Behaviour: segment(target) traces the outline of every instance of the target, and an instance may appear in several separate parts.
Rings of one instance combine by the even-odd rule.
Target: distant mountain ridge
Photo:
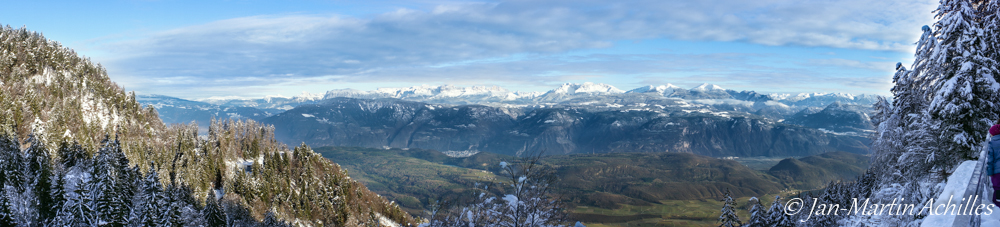
[[[684,152],[716,157],[733,156],[804,156],[832,151],[865,152],[865,138],[830,134],[814,129],[781,123],[748,113],[709,110],[702,107],[692,109],[688,103],[673,99],[654,99],[627,106],[589,105],[560,105],[538,108],[495,107],[479,105],[461,105],[457,106],[407,101],[396,99],[367,99],[337,98],[311,105],[303,105],[283,113],[263,119],[262,123],[274,125],[276,137],[280,140],[292,144],[304,142],[312,146],[340,146],[418,148],[445,151],[485,151],[519,157],[525,151],[545,150],[550,154],[572,154],[634,152]]]
[[[847,105],[856,105],[868,108],[876,101],[878,96],[835,93],[766,94],[753,91],[738,91],[726,89],[714,84],[702,84],[691,89],[684,89],[673,84],[657,85],[649,85],[624,91],[611,85],[596,83],[566,83],[546,92],[528,92],[512,91],[496,86],[482,86],[460,87],[447,85],[437,86],[424,85],[400,88],[381,88],[370,91],[363,91],[352,89],[337,89],[328,91],[323,95],[304,92],[300,95],[291,97],[277,96],[269,96],[262,98],[215,97],[193,101],[161,95],[137,95],[138,102],[156,107],[166,123],[188,123],[195,121],[204,126],[211,117],[258,120],[281,113],[301,105],[314,104],[336,98],[378,99],[389,98],[435,104],[466,105],[475,104],[491,106],[533,108],[555,105],[596,105],[607,104],[611,106],[621,105],[627,106],[652,99],[678,99],[688,103],[697,103],[713,106],[718,109],[737,110],[777,119],[790,116],[805,109],[816,107],[824,108],[828,105],[837,102]]]
[[[607,84],[586,82],[581,84],[573,83],[566,83],[546,92],[531,92],[513,91],[497,86],[479,86],[461,87],[448,85],[434,86],[426,85],[397,88],[379,88],[368,92],[354,89],[338,89],[330,90],[321,95],[304,92],[300,95],[291,97],[271,96],[257,99],[228,97],[216,97],[199,100],[203,102],[223,106],[231,106],[252,107],[264,109],[289,109],[297,104],[313,104],[320,100],[342,97],[365,99],[392,98],[440,104],[507,104],[536,105],[557,103],[571,100],[575,98],[601,96],[620,94],[655,94],[662,97],[689,99],[734,99],[748,101],[776,101],[787,105],[804,106],[824,106],[834,102],[869,105],[876,101],[876,95],[855,95],[843,93],[829,93],[765,94],[752,91],[736,91],[712,84],[704,83],[687,90],[672,84],[643,86],[626,91]]]
[[[512,92],[500,87],[421,86],[402,88],[382,88],[371,91],[361,91],[348,89],[332,90],[321,96],[307,93],[293,97],[269,97],[262,99],[215,99],[198,102],[160,96],[137,96],[138,101],[155,106],[167,123],[207,122],[212,118],[252,119],[275,125],[278,140],[291,144],[307,143],[312,146],[345,146],[419,148],[447,151],[487,151],[516,156],[525,150],[543,149],[562,154],[581,153],[677,151],[713,156],[802,156],[828,151],[864,152],[872,123],[866,119],[877,96],[833,93],[773,94],[728,90],[717,85],[702,84],[691,89],[684,89],[671,84],[641,87],[625,91],[606,84],[590,83],[577,84],[567,83],[544,93]],[[749,124],[752,130],[737,130],[736,124]]]

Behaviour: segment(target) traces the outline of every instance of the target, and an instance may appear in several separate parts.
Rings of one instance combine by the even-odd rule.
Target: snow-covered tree
[[[290,226],[290,225],[280,220],[275,216],[274,212],[266,212],[265,217],[261,223],[261,227],[285,227]]]
[[[164,190],[159,180],[158,174],[155,168],[151,168],[141,182],[140,189],[132,198],[132,207],[128,221],[128,226],[166,226],[167,224],[162,211],[166,210],[163,206],[166,206]]]
[[[732,227],[741,226],[742,224],[737,214],[735,209],[737,205],[735,201],[731,196],[731,192],[727,189],[724,195],[723,206],[721,210],[721,214],[718,219],[718,222],[721,222],[720,227]]]
[[[194,218],[185,216],[192,215],[193,213],[184,214],[186,210],[196,210],[194,207],[195,199],[190,195],[193,193],[191,189],[187,187],[182,187],[172,186],[168,188],[169,195],[168,199],[169,203],[169,208],[166,215],[171,216],[170,219],[173,225],[183,225],[187,222],[186,218]]]
[[[182,226],[210,226],[205,219],[201,212],[197,210],[195,206],[191,204],[190,205],[181,208],[181,214],[180,223],[178,223]]]
[[[52,199],[47,203],[41,203],[39,212],[40,214],[40,219],[47,224],[55,223],[56,217],[59,211],[65,202],[65,193],[64,189],[65,183],[65,168],[59,164],[55,164],[52,169],[52,173],[49,177],[51,182],[48,198]]]
[[[7,192],[6,186],[11,182],[20,182],[19,172],[18,168],[20,165],[20,146],[16,138],[12,138],[8,136],[0,136],[0,192]],[[14,218],[12,214],[16,207],[11,207],[14,205],[7,193],[0,193],[0,226],[13,226],[15,222]]]
[[[214,195],[208,195],[205,202],[206,204],[202,211],[205,221],[208,226],[227,226],[226,217],[224,212],[218,201]]]
[[[939,69],[928,73],[926,80],[933,81],[930,90],[931,99],[928,112],[936,121],[933,127],[938,133],[938,145],[931,155],[932,161],[938,169],[949,168],[962,159],[975,159],[978,145],[986,139],[986,135],[981,132],[989,127],[998,116],[1000,97],[997,93],[1000,87],[995,78],[998,74],[997,64],[995,60],[988,57],[989,46],[987,36],[983,32],[980,16],[972,2],[965,0],[945,0],[937,10],[937,17],[941,19],[935,25],[935,35],[940,40],[939,47],[929,56],[932,63]]]
[[[121,166],[119,162],[121,156],[124,156],[121,151],[119,146],[117,140],[113,141],[106,137],[102,143],[102,147],[95,158],[94,169],[94,190],[95,208],[98,212],[98,217],[99,223],[110,226],[123,226],[127,224],[130,211],[133,193],[128,185],[135,184],[128,181],[128,171],[127,166]]]
[[[30,146],[23,152],[18,152],[12,155],[11,166],[7,169],[16,169],[17,173],[11,174],[4,186],[4,196],[8,197],[7,201],[10,206],[10,215],[15,223],[22,226],[31,226],[38,225],[38,198],[36,192],[39,181],[47,179],[43,177],[39,174],[40,168],[36,163],[40,152],[47,152],[41,142],[37,140],[34,134],[30,134],[24,142]]]
[[[31,145],[24,153],[25,167],[25,171],[28,172],[33,180],[31,190],[35,200],[37,216],[35,223],[44,223],[53,218],[61,205],[58,201],[62,199],[61,194],[53,194],[54,188],[62,186],[53,183],[58,177],[53,170],[52,159],[49,152],[44,143],[40,141]]]
[[[248,209],[243,205],[239,202],[234,199],[224,198],[222,202],[222,208],[224,211],[227,219],[226,220],[229,226],[256,226],[258,223],[253,217]]]
[[[764,208],[757,197],[751,197],[748,202],[749,207],[748,211],[750,216],[744,226],[751,227],[769,227],[768,216]]]
[[[786,213],[784,205],[781,202],[781,196],[775,196],[775,198],[767,212],[769,216],[766,219],[768,220],[769,226],[778,227],[791,227],[796,225],[792,220],[791,216]]]
[[[92,190],[94,184],[91,179],[90,166],[89,162],[76,163],[78,164],[74,168],[67,176],[66,192],[64,195],[64,202],[62,207],[57,213],[55,220],[52,224],[55,226],[95,226],[99,224],[97,220]]]

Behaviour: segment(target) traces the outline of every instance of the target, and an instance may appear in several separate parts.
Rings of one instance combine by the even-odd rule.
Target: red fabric
[[[989,133],[992,135],[990,136],[996,135],[1000,135],[1000,124],[996,124],[998,125],[994,125],[989,129]]]

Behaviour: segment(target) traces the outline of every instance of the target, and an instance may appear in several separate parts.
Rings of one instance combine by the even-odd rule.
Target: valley
[[[571,217],[593,226],[622,226],[646,223],[708,226],[715,222],[723,190],[730,189],[742,204],[753,195],[770,204],[776,194],[784,197],[804,191],[822,188],[829,181],[852,180],[867,168],[867,157],[847,152],[831,152],[813,156],[783,160],[768,171],[753,170],[739,162],[686,153],[618,153],[544,156],[541,160],[544,166],[551,168],[559,179],[555,192],[562,201],[568,204]],[[424,214],[437,201],[460,203],[473,195],[467,190],[477,183],[495,181],[500,161],[510,161],[517,157],[482,152],[466,157],[450,157],[438,151],[419,149],[384,149],[349,147],[320,147],[313,150],[340,165],[352,176],[371,190],[396,202],[413,215]],[[804,163],[796,166],[803,174],[793,175],[785,174],[785,162]]]

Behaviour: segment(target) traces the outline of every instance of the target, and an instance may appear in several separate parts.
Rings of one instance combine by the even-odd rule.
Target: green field
[[[839,177],[847,180],[867,168],[867,157],[843,152],[835,152],[797,159],[761,158],[739,158],[735,160],[726,160],[684,153],[622,153],[552,156],[543,157],[541,163],[552,169],[560,179],[554,192],[568,205],[572,219],[581,221],[590,226],[716,226],[724,192],[729,189],[737,200],[739,215],[746,220],[746,203],[751,196],[761,196],[762,204],[769,206],[775,195],[795,195],[801,190],[814,190],[820,182]],[[423,216],[434,201],[448,201],[452,204],[460,204],[469,199],[471,189],[477,182],[496,181],[495,172],[501,160],[511,161],[517,158],[487,153],[480,153],[466,158],[452,158],[433,150],[410,149],[379,149],[348,147],[321,147],[314,150],[348,170],[350,176],[365,184],[369,189],[397,202],[407,211],[414,215]],[[787,171],[798,168],[798,172]]]
[[[467,195],[466,190],[476,182],[487,181],[496,177],[489,171],[479,169],[465,168],[453,165],[442,164],[447,160],[447,156],[427,156],[426,159],[442,161],[437,163],[417,158],[409,157],[431,152],[419,151],[409,152],[397,149],[393,150],[386,150],[350,147],[322,147],[314,150],[318,153],[340,165],[348,171],[349,176],[366,185],[370,190],[399,203],[403,209],[412,214],[419,215],[423,213],[427,206],[437,200],[446,201],[461,201],[466,199],[462,197]]]
[[[786,158],[778,157],[741,157],[733,159],[733,160],[751,169],[759,171],[766,172],[772,167],[779,163],[779,162]],[[790,158],[799,158],[797,157],[787,157]]]
[[[658,204],[647,206],[636,206],[626,205],[619,209],[606,209],[584,206],[576,207],[570,211],[576,219],[584,223],[589,227],[649,226],[718,226],[719,211],[723,204],[717,200],[663,200]],[[746,221],[749,217],[746,204],[750,197],[741,197],[736,199],[738,206],[737,211],[742,221]],[[784,197],[795,193],[787,192],[766,195],[760,198],[764,207],[769,207],[775,196],[780,194]]]

